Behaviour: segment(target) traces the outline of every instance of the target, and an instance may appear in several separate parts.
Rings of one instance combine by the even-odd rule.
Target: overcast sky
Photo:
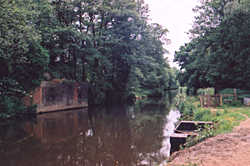
[[[158,23],[163,26],[169,30],[168,37],[171,41],[170,45],[166,46],[167,50],[171,53],[169,55],[165,55],[168,57],[171,66],[176,66],[172,63],[174,52],[179,49],[180,46],[189,41],[188,35],[185,33],[192,27],[192,23],[194,15],[192,8],[193,8],[198,4],[198,0],[145,0],[145,4],[146,2],[149,6],[150,12],[150,17],[154,23]]]

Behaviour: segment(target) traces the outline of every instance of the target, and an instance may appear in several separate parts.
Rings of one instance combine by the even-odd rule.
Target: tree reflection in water
[[[133,107],[120,106],[109,108],[108,114],[102,109],[97,108],[86,110],[77,110],[39,115],[35,122],[20,122],[16,125],[11,125],[1,126],[0,141],[0,163],[4,166],[95,166],[130,166],[153,165],[156,163],[160,163],[166,158],[168,149],[164,143],[168,139],[166,133],[166,127],[169,120],[166,118],[169,111],[166,107],[161,110],[157,110],[145,107],[142,111],[135,112]]]

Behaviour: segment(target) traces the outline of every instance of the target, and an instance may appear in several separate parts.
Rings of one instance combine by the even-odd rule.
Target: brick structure
[[[43,81],[40,86],[33,91],[30,96],[26,96],[24,99],[24,103],[27,105],[31,105],[36,104],[37,106],[37,113],[56,111],[68,109],[72,109],[86,107],[88,106],[88,84],[86,83],[80,83],[63,80],[53,79],[55,80],[49,81]]]

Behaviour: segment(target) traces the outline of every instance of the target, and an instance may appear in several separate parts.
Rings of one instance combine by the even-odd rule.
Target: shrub
[[[185,142],[184,147],[190,147],[200,142],[201,142],[206,139],[215,135],[215,131],[213,127],[209,126],[205,126],[205,128],[204,129],[200,129],[199,133],[198,131],[198,136],[194,137],[188,137],[186,143]]]
[[[238,100],[236,101],[234,100],[228,105],[233,106],[237,106],[235,107],[240,106],[243,104]]]
[[[205,110],[200,108],[198,108],[194,113],[194,120],[199,121],[210,121],[214,118],[213,117],[210,110],[206,109]]]
[[[12,116],[19,112],[22,112],[26,110],[26,108],[22,103],[19,98],[7,96],[1,96],[0,99],[0,118],[7,118]]]

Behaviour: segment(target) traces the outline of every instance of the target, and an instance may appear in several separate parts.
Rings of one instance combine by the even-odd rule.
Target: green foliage
[[[209,88],[201,89],[202,88],[198,89],[197,94],[200,95],[214,95],[215,94],[214,89],[215,88]]]
[[[177,102],[178,110],[180,111],[181,115],[181,119],[188,120],[193,120],[194,114],[194,113],[196,110],[197,109],[195,105],[194,106],[194,102],[196,102],[196,99],[193,97],[186,97],[185,94],[181,94],[183,95],[177,95]]]
[[[188,137],[186,143],[185,142],[184,147],[190,147],[195,145],[201,142],[210,137],[215,136],[215,131],[212,127],[211,129],[211,126],[206,126],[206,127],[198,132],[198,136],[194,137],[195,138],[191,137]]]
[[[227,97],[230,98],[232,101],[232,103],[229,103],[229,104],[237,106],[240,106],[242,104],[241,100],[242,102],[245,97],[250,97],[250,92],[249,90],[237,89],[236,88],[237,97],[238,101],[234,101],[233,98],[233,96],[231,97]],[[229,94],[233,95],[234,94],[234,89],[230,88],[225,88],[227,89],[224,89],[218,92],[221,94]]]
[[[198,166],[198,164],[193,163],[190,163],[186,164],[181,166]]]
[[[210,110],[204,109],[206,110],[202,109],[197,109],[194,113],[194,120],[197,121],[211,121],[211,119],[212,115]]]
[[[238,125],[241,121],[245,120],[244,114],[250,116],[249,109],[243,107],[242,109],[242,105],[237,107],[235,106],[225,105],[217,110],[215,109],[216,112],[211,112],[211,110],[207,108],[201,108],[196,104],[198,100],[192,97],[188,97],[183,107],[182,113],[182,117],[184,120],[205,121],[210,121],[214,122],[214,126],[212,131],[211,129],[212,134],[208,134],[208,136],[212,136],[218,134],[232,131],[233,127]],[[207,133],[205,132],[200,134],[202,139],[205,133],[205,136]],[[200,138],[197,139],[199,140],[195,140],[195,142],[199,142]]]
[[[246,119],[244,115],[242,114],[244,114],[250,117],[250,111],[248,107],[244,107],[241,105],[237,107],[236,106],[224,105],[223,107],[219,107],[219,109],[218,110],[214,108],[213,111],[211,109],[207,108],[201,108],[196,104],[198,100],[196,98],[192,97],[188,97],[185,101],[185,106],[183,106],[184,111],[182,111],[182,117],[184,120],[205,121],[211,121],[213,122],[213,126],[207,126],[203,129],[198,132],[198,136],[194,137],[190,137],[185,144],[184,147],[189,147],[194,145],[208,138],[222,133],[226,133],[231,132],[234,127],[240,124],[240,122]],[[189,110],[193,110],[191,114]]]
[[[176,80],[177,69],[171,69],[163,56],[167,51],[162,47],[168,40],[166,36],[167,29],[158,24],[148,24],[148,8],[144,1],[126,0],[97,0],[93,1],[85,0],[51,0],[38,1],[34,0],[16,0],[12,1],[4,0],[0,0],[0,77],[0,91],[1,95],[7,95],[11,100],[4,100],[7,104],[13,102],[13,104],[39,85],[41,80],[43,80],[43,73],[48,72],[55,78],[88,82],[90,86],[89,98],[90,104],[102,104],[106,103],[111,104],[125,101],[129,97],[138,95],[164,97],[169,88],[178,87]]]
[[[0,27],[1,31],[0,36],[0,96],[1,114],[4,118],[14,114],[16,112],[24,111],[26,107],[22,106],[21,98],[28,94],[31,90],[38,86],[42,78],[43,73],[46,71],[49,57],[47,50],[41,46],[41,36],[39,31],[35,27],[35,20],[38,14],[38,13],[35,9],[35,4],[33,1],[29,0],[24,1],[20,0],[10,1],[4,0],[0,0]]]
[[[60,28],[56,28],[50,35],[58,37],[52,38],[49,42],[57,44],[56,49],[45,46],[52,53],[50,57],[50,68],[56,77],[86,81],[90,82],[91,88],[91,101],[95,104],[99,104],[104,103],[107,98],[113,103],[118,99],[125,99],[133,94],[160,96],[164,95],[164,90],[176,83],[173,74],[170,74],[169,67],[163,57],[164,52],[163,45],[167,30],[157,24],[147,24],[147,18],[148,9],[142,1],[127,0],[123,1],[118,0],[114,2],[110,0],[100,1],[75,0],[70,2],[55,0],[52,6],[55,8],[56,18]]]
[[[198,7],[194,10],[198,13],[194,23],[194,27],[191,31],[192,37],[191,41],[180,48],[180,51],[176,52],[175,56],[175,60],[180,64],[182,71],[179,75],[180,82],[184,85],[185,84],[195,95],[197,89],[201,88],[214,87],[216,91],[225,88],[241,88],[250,89],[250,87],[244,83],[249,80],[249,72],[248,74],[250,64],[249,55],[249,28],[250,24],[249,17],[250,19],[249,6],[249,2],[238,2],[234,1],[235,4],[232,7],[232,1],[228,0],[214,0],[210,1],[206,0]]]
[[[237,100],[238,101],[233,100],[230,104],[230,106],[237,107],[241,106],[243,104],[241,102]]]
[[[4,119],[9,118],[12,116],[14,116],[19,113],[27,112],[27,110],[32,111],[35,109],[35,106],[29,107],[24,106],[22,102],[23,101],[14,96],[1,96],[0,99],[0,119]]]
[[[250,108],[248,107],[244,107],[238,110],[238,111],[243,114],[248,116],[250,119]]]

